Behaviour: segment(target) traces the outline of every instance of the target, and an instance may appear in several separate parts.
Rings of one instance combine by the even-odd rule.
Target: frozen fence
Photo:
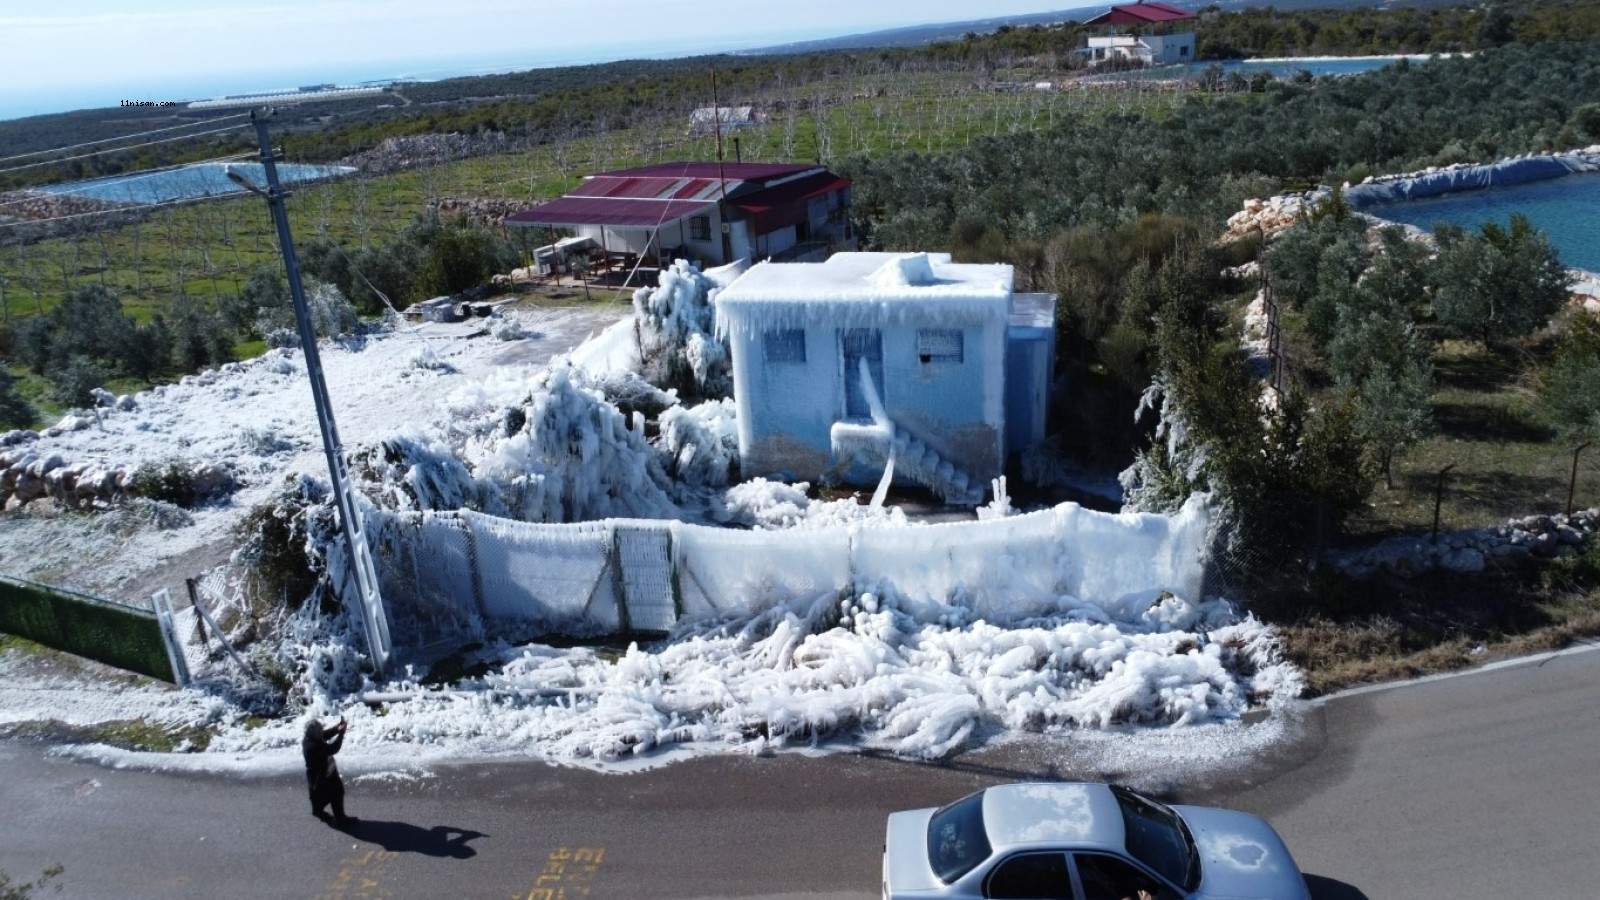
[[[852,587],[849,560],[849,531],[843,528],[797,531],[744,531],[674,523],[673,532],[677,547],[676,560],[679,576],[680,614],[686,618],[751,614],[772,606],[829,594],[839,596]]]
[[[1070,504],[1031,514],[989,521],[896,528],[837,527],[786,531],[747,531],[660,521],[612,520],[566,525],[529,524],[472,513],[378,514],[376,554],[390,619],[399,643],[417,648],[453,639],[480,640],[494,632],[561,633],[578,636],[669,631],[681,621],[754,614],[778,606],[869,591],[896,596],[902,607],[935,617],[946,607],[1002,626],[1088,603],[1117,618],[1136,618],[1164,593],[1199,599],[1208,516],[1202,503],[1194,501],[1172,516],[1098,513]]]

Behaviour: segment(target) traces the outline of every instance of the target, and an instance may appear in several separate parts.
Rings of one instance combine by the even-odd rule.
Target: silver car
[[[1283,840],[1265,820],[1242,812],[1195,806],[1168,806],[1121,786],[1090,783],[1026,783],[990,787],[943,807],[894,813],[889,817],[883,867],[884,900],[948,898],[1025,898],[1037,900],[1310,900],[1304,880]]]

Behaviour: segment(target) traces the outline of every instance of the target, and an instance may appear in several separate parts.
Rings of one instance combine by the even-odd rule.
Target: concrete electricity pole
[[[360,513],[357,508],[322,369],[315,332],[306,298],[284,203],[288,193],[281,188],[276,168],[278,156],[272,149],[266,121],[274,112],[268,107],[250,113],[258,138],[267,187],[263,190],[229,167],[227,177],[242,187],[265,198],[275,222],[292,299],[305,364],[310,383],[349,561],[343,593],[347,603],[355,602],[363,624],[369,655],[375,672],[382,677],[391,652],[388,624]]]

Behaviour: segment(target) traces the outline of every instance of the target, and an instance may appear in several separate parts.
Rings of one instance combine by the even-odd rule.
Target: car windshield
[[[931,867],[940,880],[948,884],[970,871],[990,855],[991,848],[983,823],[982,810],[983,792],[978,792],[936,811],[931,818],[928,828],[928,852]]]
[[[1171,882],[1191,891],[1198,887],[1200,879],[1199,855],[1187,828],[1174,810],[1125,788],[1112,787],[1123,816],[1128,853]]]

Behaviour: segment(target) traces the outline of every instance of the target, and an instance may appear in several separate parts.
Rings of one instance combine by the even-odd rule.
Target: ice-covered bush
[[[305,285],[305,296],[314,331],[320,337],[333,337],[353,332],[359,324],[359,318],[354,307],[336,287],[311,279]],[[291,303],[261,307],[258,312],[254,331],[263,335],[270,347],[296,347],[299,343],[295,312]]]
[[[239,432],[239,442],[242,448],[252,455],[261,456],[269,456],[277,453],[293,451],[298,448],[294,442],[283,437],[277,428],[269,426],[261,428],[246,427]]]
[[[490,319],[489,326],[490,333],[497,339],[503,341],[521,340],[529,336],[529,332],[524,328],[520,318],[514,315],[499,314]]]
[[[447,372],[455,371],[454,367],[439,357],[431,344],[419,344],[406,362],[410,368],[430,371]]]
[[[724,487],[737,478],[739,454],[735,403],[731,398],[703,403],[691,408],[676,406],[666,410],[659,416],[662,445],[670,461],[669,468],[673,475],[689,484],[710,487]]]
[[[646,377],[656,384],[677,388],[684,394],[718,398],[732,395],[732,384],[727,345],[714,334],[714,295],[743,270],[729,266],[704,274],[687,261],[680,260],[660,274],[658,287],[637,290],[633,302],[640,330],[640,342]]]

